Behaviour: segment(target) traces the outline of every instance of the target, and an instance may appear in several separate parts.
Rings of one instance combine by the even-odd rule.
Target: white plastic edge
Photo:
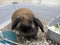
[[[49,24],[53,21],[59,17],[60,17],[60,15],[54,18],[48,23],[47,27],[51,32],[52,30],[53,29],[49,28]],[[54,30],[53,32],[55,32]]]
[[[0,24],[0,29],[1,29],[8,25],[11,21],[11,19],[4,22],[5,23]]]

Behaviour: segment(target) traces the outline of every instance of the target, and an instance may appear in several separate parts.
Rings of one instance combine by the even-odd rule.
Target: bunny
[[[41,21],[37,18],[35,17],[32,11],[27,8],[21,8],[17,10],[13,13],[12,18],[12,30],[17,29],[15,30],[19,31],[20,34],[26,38],[29,39],[32,37],[36,37],[36,36],[38,32],[38,27],[40,27],[41,31],[44,32],[43,25]]]

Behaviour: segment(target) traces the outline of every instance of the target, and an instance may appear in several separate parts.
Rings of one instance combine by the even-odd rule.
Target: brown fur
[[[18,22],[20,22],[21,23],[21,25],[24,25],[25,26],[25,28],[23,27],[20,28],[20,26],[18,26],[18,31],[20,31],[21,34],[30,38],[32,36],[32,37],[35,37],[37,35],[37,32],[38,32],[38,25],[42,29],[42,32],[45,32],[43,31],[43,26],[42,24],[41,21],[38,20],[38,19],[35,18],[35,16],[34,16],[33,12],[30,10],[26,8],[22,8],[15,11],[12,16],[12,24],[13,26],[12,27],[14,29],[14,27],[16,27],[17,26],[17,23],[18,23],[18,25],[20,24]],[[24,28],[22,31],[24,31],[27,32],[26,34],[22,33],[21,30],[19,29]],[[29,23],[31,20],[34,20],[32,21],[33,23],[32,24],[33,24],[33,26]],[[26,29],[26,26],[27,26],[27,30],[28,30],[28,32],[24,30],[24,29]],[[28,29],[28,26],[31,26],[32,27],[31,29],[30,28]],[[19,19],[17,19],[18,17]],[[21,19],[20,21],[19,19]],[[14,24],[14,23],[16,23]],[[16,19],[17,19],[17,20]],[[18,20],[19,20],[19,21]],[[16,24],[16,25],[15,25]],[[30,30],[29,29],[30,29]],[[30,33],[30,34],[29,34]]]
[[[23,8],[16,10],[12,16],[12,19],[14,19],[19,16],[23,16],[28,19],[32,17],[33,15],[32,11],[26,8]]]
[[[32,19],[33,16],[34,18],[34,16],[31,10],[30,10],[26,8],[23,8],[16,10],[12,16],[12,20],[15,21],[13,20],[20,16],[22,17],[23,15],[24,19],[24,20],[21,21],[23,25],[24,24],[28,25],[28,23],[27,21],[30,19]]]

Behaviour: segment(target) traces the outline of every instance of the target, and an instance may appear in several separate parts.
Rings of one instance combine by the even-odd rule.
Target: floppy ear
[[[35,18],[34,21],[35,24],[40,27],[41,31],[44,32],[43,25],[41,21],[39,19]]]
[[[16,18],[12,23],[12,30],[17,26],[20,20],[20,18]]]

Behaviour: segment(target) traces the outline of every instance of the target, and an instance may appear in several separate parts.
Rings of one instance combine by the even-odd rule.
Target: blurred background
[[[0,25],[2,22],[5,22],[7,19],[10,19],[14,11],[19,8],[25,7],[31,9],[37,17],[41,19],[43,18],[43,19],[46,19],[47,18],[48,21],[51,20],[53,17],[56,17],[57,15],[60,15],[60,0],[0,0]],[[5,19],[4,17],[6,17]],[[7,15],[5,16],[5,15]],[[41,16],[40,16],[41,15]]]
[[[35,16],[41,20],[44,26],[45,32],[48,29],[46,28],[51,19],[52,20],[53,18],[56,18],[57,16],[60,15],[60,0],[0,0],[0,30],[11,29],[11,24],[10,23],[11,23],[11,17],[15,10],[16,11],[17,9],[22,8],[24,7],[32,10]],[[50,42],[52,42],[52,41],[47,41],[49,45],[53,45],[54,44],[54,45],[56,45],[54,42],[53,44],[50,44]],[[33,42],[34,43],[42,42],[42,41],[40,41],[40,38],[39,38],[39,41],[36,42]],[[39,31],[39,35],[42,37],[40,31]],[[32,44],[31,42],[30,44]],[[25,43],[24,44],[25,45]],[[53,37],[53,36],[52,36]],[[44,37],[43,37],[44,38]],[[42,38],[41,38],[42,39]],[[59,38],[60,39],[60,38]],[[45,42],[46,42],[46,41]],[[59,41],[60,42],[60,41]],[[35,44],[34,44],[35,45]],[[58,44],[57,45],[58,45]]]
[[[41,4],[46,5],[44,4],[49,5],[60,5],[60,0],[0,0],[0,5],[1,5],[12,2],[24,3],[29,4]]]

